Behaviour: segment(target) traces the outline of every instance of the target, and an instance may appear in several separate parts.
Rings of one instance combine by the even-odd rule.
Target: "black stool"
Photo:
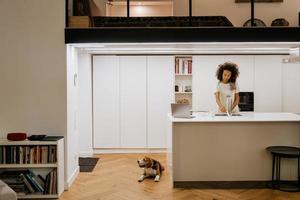
[[[300,178],[299,174],[300,174],[299,164],[300,152],[300,148],[293,147],[287,146],[272,146],[265,148],[271,153],[273,157],[272,168],[272,188],[278,189],[284,191],[292,192],[293,191],[300,191]],[[298,162],[298,179],[297,183],[289,182],[291,181],[285,182],[280,180],[281,157],[282,158],[297,158]]]

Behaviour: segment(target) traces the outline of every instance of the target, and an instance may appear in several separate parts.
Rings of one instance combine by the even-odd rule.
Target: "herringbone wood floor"
[[[97,165],[92,173],[80,173],[71,188],[62,195],[60,200],[149,200],[153,199],[170,200],[252,200],[300,200],[300,193],[290,193],[267,189],[242,189],[235,190],[193,189],[176,189],[172,188],[169,172],[166,170],[162,177],[160,182],[156,183],[151,179],[147,179],[140,183],[137,180],[143,171],[139,168],[138,168],[136,160],[142,158],[145,154],[111,154],[109,155],[96,155],[100,157]],[[149,154],[147,155],[162,162],[163,165],[166,166],[166,154]]]

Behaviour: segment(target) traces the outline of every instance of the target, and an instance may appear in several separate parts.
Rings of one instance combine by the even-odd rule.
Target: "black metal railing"
[[[215,26],[233,26],[233,25],[226,16],[193,16],[193,0],[188,0],[188,16],[178,17],[173,16],[163,17],[159,17],[155,16],[151,17],[135,17],[131,16],[131,3],[134,0],[124,0],[126,3],[126,16],[122,17],[118,17],[114,16],[113,17],[101,16],[92,16],[91,6],[90,4],[91,0],[66,0],[66,27],[70,27],[69,18],[71,16],[84,16],[88,17],[90,22],[88,26],[97,27],[165,27],[182,27]],[[243,24],[243,26],[251,27],[256,26],[267,26],[262,20],[255,18],[255,2],[262,1],[264,0],[235,0],[236,3],[246,2],[251,3],[250,10],[250,19]],[[271,26],[289,26],[289,23],[283,18],[273,19]],[[300,12],[299,14],[299,27],[300,25]],[[113,3],[113,0],[110,1],[108,0],[109,3]],[[275,0],[269,0],[272,1],[277,1]],[[283,0],[276,0],[281,1]]]

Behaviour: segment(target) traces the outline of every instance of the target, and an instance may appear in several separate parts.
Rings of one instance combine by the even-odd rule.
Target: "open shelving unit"
[[[178,103],[187,103],[192,105],[192,93],[193,95],[192,88],[192,56],[183,56],[177,55],[179,56],[175,56],[175,70],[174,68],[175,76],[175,85],[174,89],[175,97],[175,102]]]
[[[23,176],[24,191],[20,193],[17,192],[18,199],[53,199],[58,198],[64,192],[64,139],[62,138],[55,141],[31,141],[27,140],[23,141],[9,141],[5,139],[0,139],[0,178],[7,173],[14,173],[14,176]],[[34,191],[35,192],[31,192],[25,182],[25,179]],[[37,191],[40,187],[46,192]],[[28,170],[28,174],[23,173]]]

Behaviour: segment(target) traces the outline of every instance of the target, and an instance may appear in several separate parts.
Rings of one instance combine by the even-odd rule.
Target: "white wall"
[[[91,55],[88,53],[79,53],[78,58],[78,125],[79,147],[79,155],[84,157],[87,156],[92,156],[93,151],[92,146],[92,134],[93,130],[92,117],[93,113],[92,108],[92,68]]]
[[[71,185],[77,174],[79,169],[78,164],[78,136],[79,138],[78,129],[78,54],[77,49],[70,45],[67,45],[67,148],[66,146],[67,152],[67,173],[66,171],[67,179],[67,187]]]
[[[0,137],[6,137],[6,133],[12,131],[25,131],[31,134],[45,133],[51,135],[65,135],[66,131],[66,71],[65,66],[66,58],[64,39],[64,2],[58,0],[54,1],[50,1],[30,0],[26,1],[12,0],[1,0],[0,3],[0,66]]]
[[[28,0],[24,1],[16,0],[1,0],[0,5],[0,77],[0,138],[6,137],[6,133],[14,131],[25,131],[30,134],[39,134],[44,133],[50,135],[59,135],[66,136],[67,128],[66,79],[66,53],[64,41],[65,13],[65,2],[60,0]]]
[[[193,0],[193,16],[201,16],[222,15],[226,16],[235,26],[242,26],[244,22],[250,18],[250,3],[235,3],[235,0]],[[285,18],[290,22],[290,26],[298,26],[298,12],[300,12],[300,0],[285,0],[281,3],[255,3],[255,17],[260,19],[264,21],[269,27],[271,23],[275,18]],[[174,0],[174,16],[188,16],[189,14],[188,4],[189,0]]]
[[[145,16],[173,16],[173,9],[172,5],[143,5],[139,6],[138,5],[134,6],[130,6],[130,16],[134,17]],[[113,6],[108,6],[107,11],[108,16],[127,16],[127,6],[125,5],[115,5]]]

